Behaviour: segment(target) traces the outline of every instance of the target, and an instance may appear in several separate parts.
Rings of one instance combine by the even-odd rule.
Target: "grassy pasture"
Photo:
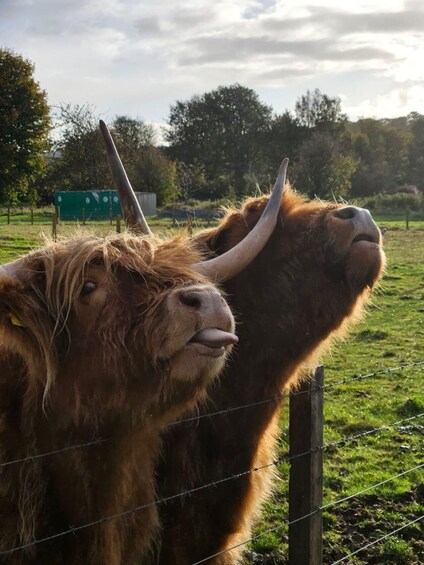
[[[385,217],[376,217],[379,225],[388,228],[384,238],[388,264],[385,279],[375,295],[366,319],[354,329],[349,338],[337,346],[325,360],[327,384],[361,375],[376,373],[373,377],[330,388],[325,395],[325,444],[424,413],[424,365],[385,372],[383,370],[424,360],[424,220],[411,220],[409,232],[405,230],[404,218]],[[324,564],[330,564],[424,514],[424,474],[420,469],[339,505],[328,508],[324,513]],[[421,417],[325,452],[325,481],[324,504],[341,499],[423,463],[424,419]],[[246,563],[281,565],[287,562],[287,488],[289,467],[286,463],[279,466],[280,478],[274,500],[267,504],[262,521],[254,533],[261,536],[249,546]],[[423,522],[419,522],[344,561],[352,565],[387,564],[419,565],[424,562]],[[0,262],[11,260],[42,244],[43,234],[51,235],[51,218],[48,214],[31,226],[28,217],[22,223],[12,216],[12,225],[6,225],[5,217],[0,215]],[[78,227],[78,231],[105,234],[116,230],[107,221]],[[169,220],[153,222],[153,231],[170,234],[178,231],[178,226],[172,227]],[[287,415],[284,411],[281,418],[281,455],[287,452]],[[59,235],[70,235],[76,231],[76,224],[61,224],[58,229]],[[264,533],[268,528],[280,528],[272,533]]]

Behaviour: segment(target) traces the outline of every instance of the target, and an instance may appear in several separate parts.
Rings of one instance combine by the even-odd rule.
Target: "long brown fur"
[[[153,238],[124,235],[105,238],[88,237],[51,244],[21,259],[16,276],[6,276],[0,272],[0,562],[23,565],[48,564],[121,565],[134,562],[152,548],[158,524],[154,485],[154,465],[160,449],[160,431],[203,396],[211,378],[217,374],[221,361],[199,360],[200,366],[187,366],[187,375],[179,373],[178,363],[184,365],[185,352],[172,354],[179,332],[197,332],[196,323],[173,296],[179,289],[196,288],[204,292],[217,291],[190,267],[202,258],[200,253],[189,249],[185,239],[164,242]],[[9,465],[2,464],[98,439],[97,444]],[[41,543],[32,543],[74,528],[76,532]],[[82,292],[87,281],[96,281],[96,291],[87,295]],[[109,517],[149,504],[149,506],[113,519]],[[100,524],[80,529],[84,525],[101,520]],[[23,545],[27,547],[11,553],[6,552]]]
[[[384,257],[379,250],[368,253],[343,250],[349,241],[349,234],[332,217],[338,206],[316,201],[310,202],[286,187],[281,206],[280,220],[270,240],[260,255],[240,274],[224,285],[238,323],[239,344],[225,371],[198,412],[201,415],[278,397],[286,387],[295,385],[299,378],[301,365],[317,360],[325,348],[353,322],[357,320],[384,266]],[[277,420],[281,402],[275,401],[175,426],[167,433],[158,482],[160,496],[171,496],[188,489],[219,481],[214,486],[175,500],[161,507],[162,539],[156,561],[163,565],[189,565],[220,552],[248,539],[263,502],[271,492],[273,477],[272,467],[220,483],[222,479],[268,464],[274,459],[278,430]],[[264,208],[267,197],[249,199],[241,211],[230,211],[221,224],[197,237],[198,244],[219,255],[238,243],[256,224]],[[208,560],[207,564],[232,565],[239,562],[244,546]]]

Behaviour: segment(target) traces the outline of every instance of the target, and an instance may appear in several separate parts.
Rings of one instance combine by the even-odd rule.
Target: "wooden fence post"
[[[409,220],[410,212],[408,208],[406,210],[406,230],[409,230]]]
[[[56,210],[53,215],[52,224],[52,237],[55,242],[57,239],[57,215]]]
[[[85,225],[86,223],[86,214],[85,207],[83,207],[82,210],[82,224]]]
[[[8,206],[7,209],[7,224],[10,225],[10,206]]]
[[[193,231],[193,217],[188,215],[187,218],[187,222],[186,227],[189,237],[192,237]]]
[[[30,209],[31,225],[34,225],[34,211],[32,206]]]
[[[307,453],[291,460],[289,488],[289,565],[322,565],[322,512],[318,509],[322,506],[323,484],[323,403],[324,367],[320,366],[315,371],[311,380],[303,383],[290,398],[290,421],[289,426],[290,448],[290,456],[294,456]],[[309,517],[301,519],[304,515]]]
[[[116,233],[121,233],[121,218],[119,214],[116,219]]]

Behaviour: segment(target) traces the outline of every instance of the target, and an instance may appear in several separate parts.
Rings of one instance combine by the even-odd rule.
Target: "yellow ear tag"
[[[12,325],[20,327],[25,327],[25,326],[14,314],[10,314],[9,317],[12,324]]]

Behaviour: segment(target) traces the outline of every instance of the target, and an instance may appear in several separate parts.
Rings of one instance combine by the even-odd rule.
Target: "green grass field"
[[[325,395],[325,444],[424,413],[424,365],[395,369],[403,365],[424,361],[424,220],[411,220],[408,232],[403,218],[377,217],[378,224],[387,228],[384,240],[388,262],[387,273],[371,304],[366,318],[343,343],[339,344],[324,361],[327,384],[375,372],[372,377],[329,388]],[[424,474],[422,468],[340,504],[329,507],[324,513],[324,564],[330,564],[424,514]],[[366,489],[423,463],[424,418],[419,418],[325,451],[324,489],[324,505]],[[246,563],[277,565],[287,563],[287,489],[289,469],[287,462],[279,466],[280,475],[274,500],[266,506],[262,520],[254,533],[260,536],[248,548]],[[424,563],[423,521],[421,521],[343,561],[352,565],[379,564],[401,564],[418,565]],[[7,225],[4,217],[0,217],[0,262],[11,260],[42,243],[43,233],[51,235],[51,221],[49,216],[32,226],[28,220]],[[116,230],[107,222],[101,222],[81,227],[77,230],[104,234]],[[153,224],[154,231],[173,234],[178,228],[163,220]],[[282,417],[281,455],[287,452],[287,415],[285,411]],[[57,233],[68,236],[75,231],[76,225],[60,225]],[[269,528],[279,528],[271,533],[265,533]]]

